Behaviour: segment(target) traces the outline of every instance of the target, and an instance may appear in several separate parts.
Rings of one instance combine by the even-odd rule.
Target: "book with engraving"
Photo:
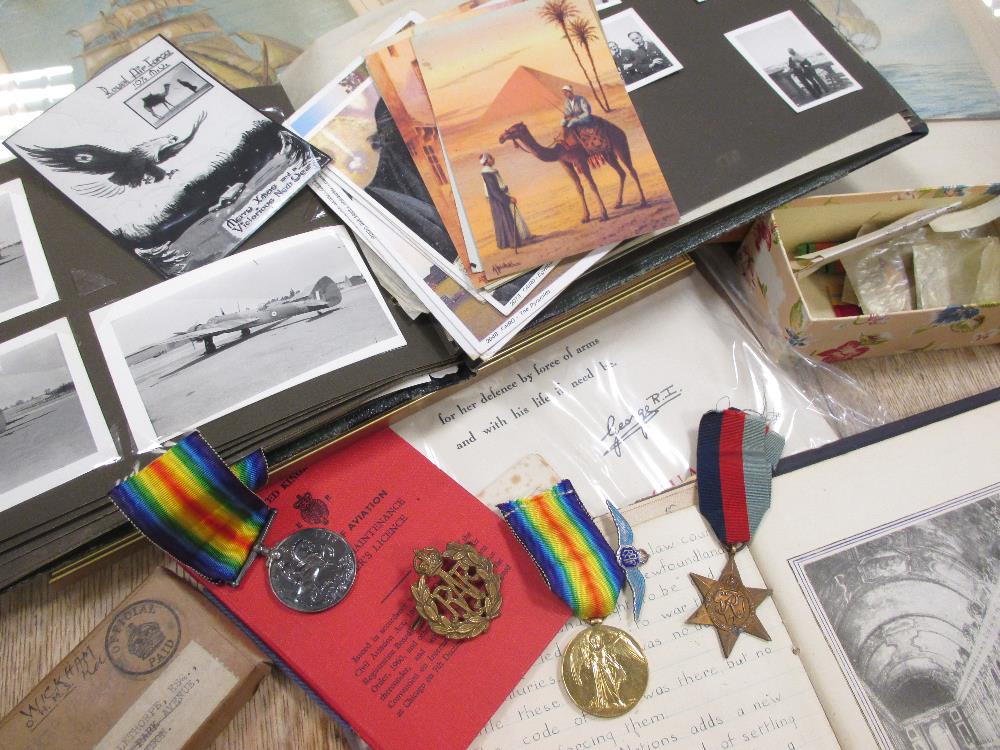
[[[375,748],[432,748],[443,750],[466,748],[570,616],[569,609],[548,588],[531,559],[496,514],[454,482],[393,433],[384,429],[275,482],[260,493],[278,512],[267,538],[272,543],[303,527],[326,527],[345,536],[357,556],[358,575],[348,595],[337,606],[318,614],[297,613],[281,604],[269,590],[264,563],[254,564],[239,588],[210,587],[210,592],[288,668],[296,673],[320,699]],[[443,550],[449,541],[470,543],[492,560],[502,578],[500,613],[486,632],[470,640],[453,641],[433,634],[427,626],[415,630],[416,609],[410,587],[419,578],[413,567],[414,551],[428,547]]]

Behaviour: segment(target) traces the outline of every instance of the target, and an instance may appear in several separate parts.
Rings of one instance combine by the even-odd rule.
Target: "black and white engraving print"
[[[792,560],[792,566],[882,748],[897,750],[966,750],[996,747],[1000,744],[1000,492],[996,486],[967,498],[960,499]]]

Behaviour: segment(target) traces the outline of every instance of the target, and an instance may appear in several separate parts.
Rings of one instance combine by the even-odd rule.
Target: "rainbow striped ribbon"
[[[110,496],[117,506],[144,535],[178,560],[214,583],[235,583],[270,520],[272,510],[255,494],[267,481],[267,465],[261,450],[249,455],[230,468],[221,459],[198,432],[185,436],[164,454],[112,490]]]
[[[712,527],[720,542],[729,545],[749,542],[771,503],[771,479],[784,445],[784,437],[769,428],[763,416],[733,408],[722,411],[712,411],[703,415],[699,427],[697,446],[697,481],[700,511]]]
[[[503,517],[534,560],[550,588],[567,603],[575,614],[583,620],[607,617],[613,610],[625,580],[624,573],[617,563],[615,554],[578,497],[569,480],[563,481],[539,495],[504,503],[498,506]]]

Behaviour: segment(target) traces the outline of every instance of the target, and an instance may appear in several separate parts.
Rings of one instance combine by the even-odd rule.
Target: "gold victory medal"
[[[625,631],[601,624],[595,624],[579,634],[571,641],[564,654],[561,669],[562,681],[573,702],[586,713],[603,718],[619,717],[631,710],[641,699],[647,687],[649,672],[648,661],[638,642]]]

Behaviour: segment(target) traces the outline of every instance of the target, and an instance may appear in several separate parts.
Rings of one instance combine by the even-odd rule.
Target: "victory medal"
[[[542,494],[500,505],[501,514],[535,561],[547,583],[589,627],[574,638],[565,650],[561,667],[562,681],[571,699],[583,711],[602,718],[612,718],[626,714],[637,704],[646,690],[649,672],[648,661],[639,643],[625,631],[601,623],[614,609],[626,576],[617,559],[624,556],[634,568],[649,555],[630,546],[631,530],[622,516],[613,508],[620,535],[628,539],[617,557],[586,510],[569,481],[565,480]],[[634,609],[637,615],[643,596],[642,575],[635,571],[639,579],[630,578],[636,599]]]

